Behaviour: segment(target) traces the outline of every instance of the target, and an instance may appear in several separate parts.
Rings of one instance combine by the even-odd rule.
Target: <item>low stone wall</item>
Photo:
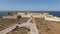
[[[21,15],[21,17],[32,17],[29,15]]]
[[[38,18],[44,18],[44,16],[38,15],[33,15],[33,17]]]
[[[45,20],[54,21],[60,22],[60,18],[54,18],[50,17],[52,18],[48,17],[45,17]]]
[[[3,19],[17,19],[17,16],[4,16]]]

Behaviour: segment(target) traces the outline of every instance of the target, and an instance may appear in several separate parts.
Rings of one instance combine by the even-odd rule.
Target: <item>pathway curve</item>
[[[0,31],[0,34],[5,34],[11,31],[17,27],[15,26],[22,27],[26,27],[30,29],[30,34],[39,34],[37,28],[35,24],[29,22],[33,19],[31,17],[27,22],[27,23],[20,24],[16,24],[4,30]]]

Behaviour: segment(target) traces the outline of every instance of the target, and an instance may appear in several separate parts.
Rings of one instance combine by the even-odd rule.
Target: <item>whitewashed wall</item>
[[[16,16],[4,16],[3,19],[16,19],[18,17]]]
[[[45,20],[54,21],[60,22],[60,18],[55,18],[45,17]]]

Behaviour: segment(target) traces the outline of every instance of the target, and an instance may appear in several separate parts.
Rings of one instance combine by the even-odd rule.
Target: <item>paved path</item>
[[[31,17],[26,23],[31,23],[29,22],[33,19]]]
[[[16,24],[4,30],[0,31],[0,34],[5,34],[11,31],[16,28],[16,26],[22,27],[26,27],[30,29],[30,34],[39,34],[37,28],[35,24],[29,22],[33,19],[31,17],[27,22],[27,23],[20,24]]]
[[[8,28],[1,31],[0,30],[0,34],[5,34],[11,31],[16,28],[16,26],[19,24],[16,24]]]
[[[28,23],[24,23],[17,26],[21,27],[25,27],[30,29],[30,34],[38,34],[38,31],[35,25],[36,24]]]

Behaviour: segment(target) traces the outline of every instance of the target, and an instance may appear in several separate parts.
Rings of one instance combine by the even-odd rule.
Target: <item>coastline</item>
[[[58,11],[33,11],[35,14],[35,12],[40,13],[41,12],[45,12],[49,13],[54,16],[60,17],[60,12]],[[10,11],[0,11],[0,19],[4,16],[8,15],[8,12]],[[14,12],[25,12],[23,11],[13,11]],[[29,11],[24,11],[27,12]],[[31,10],[30,12],[32,12]],[[12,11],[11,11],[11,12],[12,12]]]

